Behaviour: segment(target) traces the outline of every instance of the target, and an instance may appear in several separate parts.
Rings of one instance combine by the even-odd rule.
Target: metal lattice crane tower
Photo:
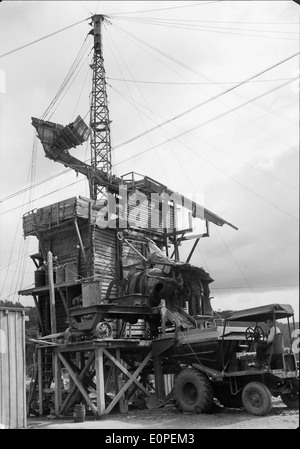
[[[102,24],[105,19],[104,15],[93,15],[91,24],[93,28],[90,33],[94,35],[94,52],[91,67],[93,71],[90,110],[91,146],[91,167],[102,170],[110,179],[111,175],[111,153],[110,126],[109,113],[107,96],[104,64],[102,40]],[[104,188],[100,185],[96,183],[92,172],[90,178],[90,198],[97,199],[99,193],[103,193]]]

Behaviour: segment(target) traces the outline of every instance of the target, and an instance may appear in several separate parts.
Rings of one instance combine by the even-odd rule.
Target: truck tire
[[[263,383],[259,382],[249,382],[244,388],[242,394],[242,401],[245,408],[248,412],[254,415],[258,416],[262,416],[267,415],[270,411],[272,407],[272,397],[270,391]]]
[[[293,392],[289,393],[283,393],[281,394],[281,398],[285,405],[290,408],[295,409],[299,409],[299,379],[294,378],[296,379],[291,379],[291,385],[293,388]]]
[[[175,381],[174,390],[177,408],[184,412],[203,413],[207,413],[211,411],[214,405],[213,396],[213,389],[211,383],[205,374],[202,373],[196,369],[192,368],[188,368],[181,372],[180,372]]]

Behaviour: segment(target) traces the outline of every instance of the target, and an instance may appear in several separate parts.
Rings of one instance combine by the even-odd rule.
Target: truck
[[[295,325],[293,308],[289,305],[275,303],[234,312],[219,325],[216,324],[216,319],[208,316],[199,318],[199,328],[183,332],[176,330],[170,333],[166,333],[156,340],[153,344],[157,354],[161,356],[165,363],[178,363],[177,372],[174,388],[174,395],[178,408],[184,412],[207,413],[212,411],[216,398],[222,405],[237,408],[243,407],[251,414],[261,416],[268,414],[272,407],[272,397],[280,397],[284,404],[293,409],[299,408],[299,375],[292,337]],[[266,363],[262,366],[258,364],[256,349],[258,343],[266,340],[266,333],[264,329],[264,324],[268,319],[277,320],[287,320],[289,343],[284,342],[282,333],[276,334],[271,346],[266,355]]]

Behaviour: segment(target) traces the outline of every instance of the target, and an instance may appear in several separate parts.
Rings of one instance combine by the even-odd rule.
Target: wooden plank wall
[[[55,292],[55,302],[56,320],[57,332],[64,332],[69,326],[67,319],[67,315],[59,292]],[[51,334],[50,312],[49,305],[49,294],[39,295],[39,306],[41,317],[43,323],[44,329],[44,334],[47,335]],[[67,296],[65,293],[64,291],[65,296]]]
[[[90,255],[89,228],[88,224],[79,224],[80,232],[87,258],[87,263],[85,263],[84,258],[80,249],[74,222],[72,222],[67,225],[62,226],[58,228],[47,231],[40,234],[40,242],[45,256],[49,250],[52,252],[53,257],[58,256],[58,265],[63,265],[69,262],[76,261],[78,264],[78,274],[80,278],[88,276],[87,270],[87,266]]]
[[[105,296],[108,288],[111,281],[115,279],[117,254],[117,231],[114,229],[101,229],[96,226],[93,226],[92,239],[93,263],[93,271],[95,280],[101,281],[101,292],[102,300]],[[117,297],[117,287],[114,285],[111,292],[111,297]]]
[[[39,209],[36,209],[29,212],[23,216],[23,228],[24,236],[33,235],[37,235],[36,230],[40,231],[39,232],[48,230],[53,227],[57,226],[64,221],[69,219],[73,219],[75,215],[76,203],[76,197],[73,197]]]
[[[130,204],[127,208],[128,218],[130,222],[130,226],[137,227],[152,229],[159,233],[163,233],[165,227],[170,231],[174,230],[174,208],[172,205],[163,221],[161,215],[162,214],[158,210],[152,209],[150,201],[146,202],[141,203],[138,207],[134,204]]]
[[[26,428],[26,397],[25,374],[25,311],[7,309],[1,308],[0,311],[0,428],[8,428],[13,429],[22,428]]]

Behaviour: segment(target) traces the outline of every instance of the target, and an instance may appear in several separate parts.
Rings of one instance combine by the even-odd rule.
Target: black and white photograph
[[[116,1],[4,0],[0,2],[0,429],[29,430],[100,430],[98,443],[136,447],[151,444],[200,445],[200,430],[298,429],[299,425],[299,145],[300,6],[298,0]]]

